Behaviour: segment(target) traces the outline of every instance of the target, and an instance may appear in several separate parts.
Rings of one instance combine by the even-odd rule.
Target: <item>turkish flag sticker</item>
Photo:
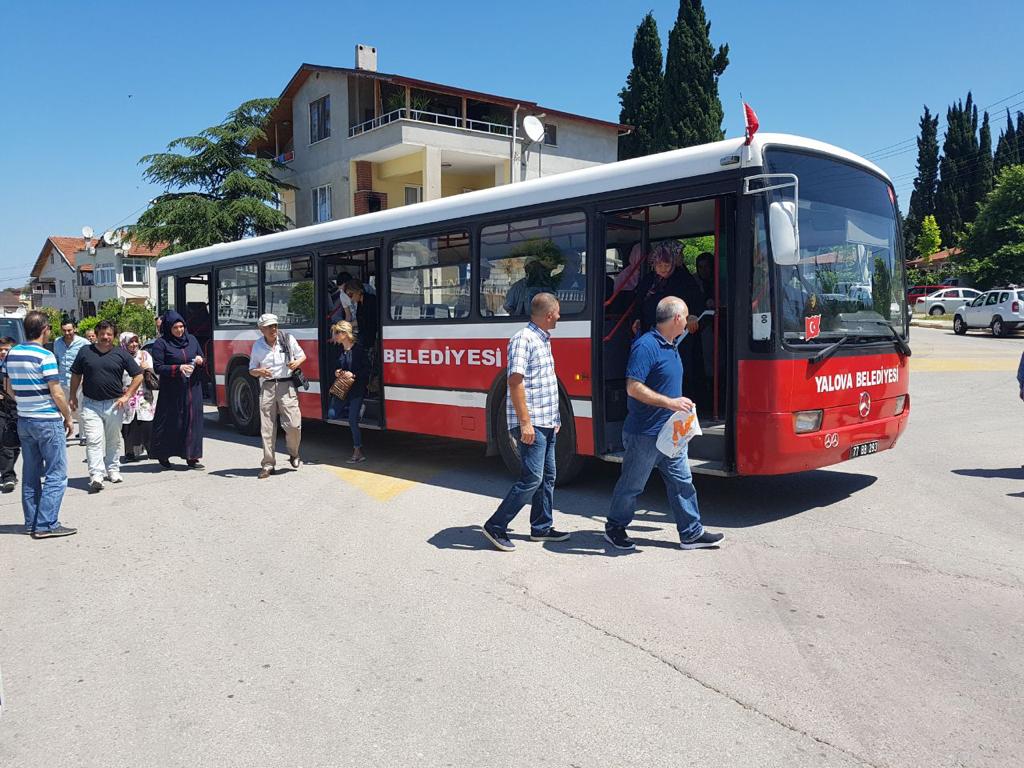
[[[805,340],[811,340],[818,337],[820,335],[821,325],[821,314],[810,316],[805,318]]]

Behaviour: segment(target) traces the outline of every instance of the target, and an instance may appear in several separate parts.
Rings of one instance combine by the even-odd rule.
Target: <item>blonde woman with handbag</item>
[[[347,463],[358,463],[365,462],[366,458],[362,451],[362,443],[359,422],[363,400],[365,396],[370,373],[369,359],[363,346],[358,342],[351,323],[341,320],[331,327],[332,341],[341,346],[334,373],[334,381],[330,389],[330,398],[328,408],[328,419],[335,420],[347,418],[352,433],[353,443],[353,454]]]

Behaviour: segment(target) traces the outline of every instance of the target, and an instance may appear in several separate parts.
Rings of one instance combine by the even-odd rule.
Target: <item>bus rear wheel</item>
[[[234,370],[230,377],[228,387],[228,407],[230,411],[231,419],[240,433],[250,436],[260,434],[259,390],[255,381],[243,366]]]
[[[576,452],[576,438],[574,422],[567,401],[560,396],[560,416],[562,425],[556,440],[556,485],[560,486],[569,484],[578,477],[584,465],[584,460]],[[496,401],[492,423],[500,454],[509,472],[517,477],[522,472],[518,443],[508,430],[506,416],[507,392]]]

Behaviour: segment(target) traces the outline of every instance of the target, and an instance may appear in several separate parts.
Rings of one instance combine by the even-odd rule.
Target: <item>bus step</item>
[[[719,461],[695,458],[689,458],[690,469],[694,473],[721,476],[733,476],[737,473],[728,469],[723,462]],[[624,451],[618,451],[605,454],[600,457],[603,460],[612,463],[623,463]]]

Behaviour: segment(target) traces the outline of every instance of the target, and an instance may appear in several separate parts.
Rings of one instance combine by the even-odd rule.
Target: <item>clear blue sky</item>
[[[618,93],[630,68],[633,33],[646,10],[653,9],[665,41],[679,5],[671,0],[602,2],[572,0],[489,4],[478,2],[341,3],[187,2],[156,4],[140,2],[22,2],[5,9],[0,71],[6,143],[0,199],[0,285],[24,283],[47,234],[76,235],[86,223],[98,231],[133,220],[157,190],[142,183],[138,157],[163,149],[169,140],[219,122],[229,110],[247,98],[278,95],[301,62],[352,67],[355,43],[377,45],[380,70],[533,101],[550,107],[612,120],[618,119]],[[917,123],[923,103],[944,116],[946,106],[972,89],[981,107],[997,102],[996,127],[1004,105],[1024,110],[1024,72],[1019,59],[1024,2],[993,0],[971,9],[951,0],[842,3],[801,0],[754,3],[705,0],[715,43],[729,42],[731,63],[720,83],[727,136],[742,132],[739,92],[757,109],[763,130],[796,132],[866,154],[894,144],[897,153],[878,161],[894,178],[904,209],[913,177]]]

